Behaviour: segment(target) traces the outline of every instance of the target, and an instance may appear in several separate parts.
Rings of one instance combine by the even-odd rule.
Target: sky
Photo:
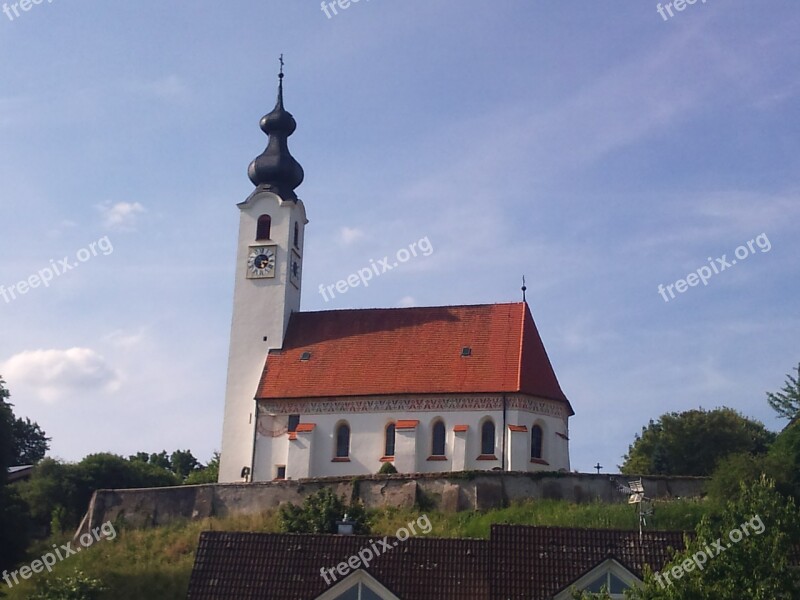
[[[777,431],[783,426],[766,403],[766,391],[777,391],[800,361],[798,194],[800,190],[800,5],[794,0],[701,0],[678,11],[653,2],[368,0],[326,10],[315,1],[242,0],[192,3],[46,0],[0,13],[0,286],[0,372],[11,391],[15,413],[36,420],[52,438],[51,455],[73,462],[92,452],[136,453],[189,448],[204,462],[220,447],[239,204],[252,190],[246,167],[267,145],[257,121],[274,106],[279,54],[285,54],[285,103],[299,124],[289,146],[307,175],[298,192],[307,209],[302,310],[493,303],[521,300],[521,276],[526,275],[528,302],[560,382],[576,412],[570,423],[572,468],[588,472],[596,462],[613,472],[641,427],[666,412],[729,406]],[[317,290],[426,237],[432,248],[372,282],[326,300]],[[36,287],[16,286],[34,276]]]

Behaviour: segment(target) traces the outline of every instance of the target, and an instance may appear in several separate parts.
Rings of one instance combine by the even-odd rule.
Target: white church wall
[[[346,412],[345,406],[351,410],[353,402],[339,405],[342,410],[323,414],[299,413],[301,423],[315,423],[313,449],[309,451],[309,477],[364,475],[377,473],[383,463],[386,425],[400,421],[420,421],[411,431],[398,430],[396,434],[394,463],[398,471],[424,473],[447,471],[505,469],[503,470],[552,471],[569,469],[568,442],[555,432],[565,433],[564,412],[559,416],[546,415],[518,409],[507,409],[505,439],[503,435],[503,409],[497,409],[437,411],[418,410],[355,412]],[[276,464],[286,464],[287,458],[288,436],[268,437],[259,435],[257,443],[256,464],[257,480],[272,479]],[[481,427],[488,418],[495,424],[495,460],[481,460]],[[445,460],[431,460],[433,424],[442,419],[445,427]],[[337,425],[347,423],[350,428],[350,447],[349,460],[335,460]],[[541,462],[530,462],[530,435],[534,423],[543,429],[543,456]],[[510,447],[508,424],[527,427],[526,433],[515,433],[514,450]],[[458,425],[468,427],[466,432],[456,433],[453,429]],[[295,470],[289,465],[286,476],[294,478]],[[413,400],[397,396],[396,400],[414,404]],[[307,407],[299,403],[293,407],[299,411]],[[285,417],[277,416],[275,422],[285,422]],[[331,411],[336,409],[335,401],[330,401]],[[550,412],[558,413],[557,407],[550,407]],[[276,410],[278,403],[273,403],[270,410]]]

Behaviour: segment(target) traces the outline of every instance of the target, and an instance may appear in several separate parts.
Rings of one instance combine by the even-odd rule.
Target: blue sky
[[[308,208],[303,310],[517,301],[522,273],[527,276],[529,304],[563,388],[577,410],[570,427],[573,468],[588,470],[598,461],[611,470],[641,427],[664,412],[726,405],[781,428],[764,399],[800,361],[798,295],[800,147],[799,8],[795,0],[697,2],[665,22],[652,2],[535,1],[471,2],[362,0],[328,19],[317,2],[272,0],[192,3],[52,0],[10,19],[0,12],[0,283],[7,288],[66,257],[87,259],[52,281],[0,305],[0,372],[8,382],[17,414],[34,418],[53,437],[52,454],[72,461],[97,450],[129,453],[189,447],[204,461],[220,444],[238,213],[236,206],[252,190],[245,168],[267,143],[257,121],[274,106],[278,54],[286,54],[286,105],[299,123],[289,145],[307,174],[298,192]],[[327,302],[315,291],[427,235],[435,251]],[[743,246],[747,257],[666,302],[657,291]],[[763,233],[770,249],[747,243]]]

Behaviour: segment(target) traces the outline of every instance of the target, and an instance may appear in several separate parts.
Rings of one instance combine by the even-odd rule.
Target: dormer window
[[[266,240],[270,240],[271,226],[271,216],[264,214],[266,215],[261,215],[258,219],[257,226],[256,239],[257,241]]]

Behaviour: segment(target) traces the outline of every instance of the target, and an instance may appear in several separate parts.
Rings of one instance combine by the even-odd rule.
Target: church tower
[[[277,101],[274,109],[260,120],[260,126],[269,139],[266,149],[249,165],[248,174],[256,189],[239,205],[240,217],[231,331],[219,482],[241,482],[252,471],[256,421],[256,404],[254,399],[269,349],[281,349],[291,313],[300,310],[303,245],[307,221],[304,205],[294,192],[304,179],[303,169],[289,152],[287,139],[296,129],[295,119],[283,106],[283,63],[282,59]]]

